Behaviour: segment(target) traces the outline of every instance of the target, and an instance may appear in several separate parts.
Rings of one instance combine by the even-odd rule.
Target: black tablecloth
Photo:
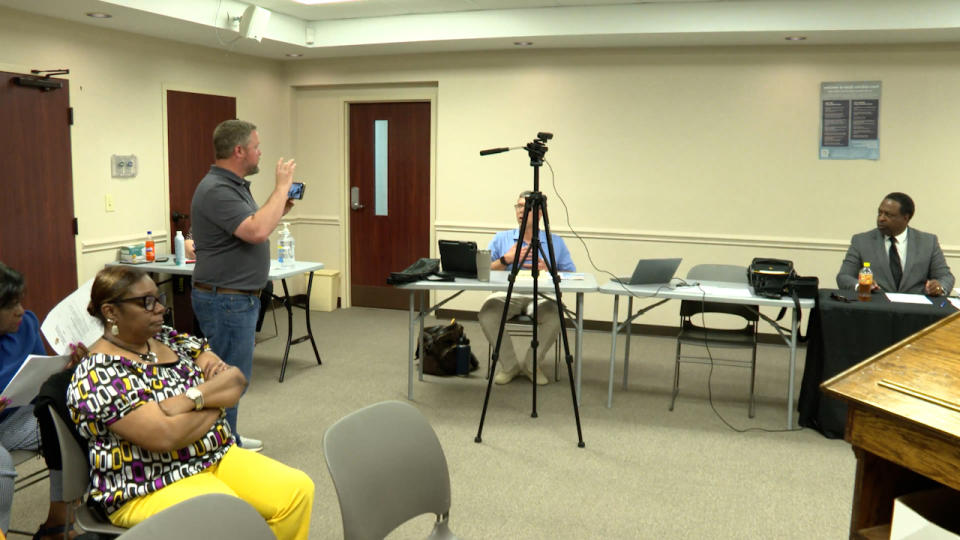
[[[842,438],[845,426],[847,407],[842,401],[824,396],[819,389],[820,383],[956,311],[944,297],[931,298],[933,305],[910,304],[890,302],[883,293],[874,293],[870,302],[859,302],[854,291],[821,290],[808,324],[808,340],[805,365],[798,405],[800,425],[818,430],[828,438]],[[855,300],[848,303],[830,297],[833,292]]]

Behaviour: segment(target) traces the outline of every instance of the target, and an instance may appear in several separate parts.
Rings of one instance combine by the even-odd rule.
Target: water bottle
[[[282,267],[288,267],[293,266],[295,259],[295,242],[289,230],[289,223],[285,222],[283,224],[284,227],[280,233],[278,244],[278,261]]]
[[[869,262],[864,262],[859,274],[857,288],[858,299],[861,301],[870,301],[874,281],[873,280],[873,274]]]
[[[154,241],[152,237],[152,231],[148,230],[147,235],[147,239],[145,243],[145,260],[148,262],[155,262],[155,245]]]
[[[465,335],[466,334],[461,334],[456,345],[456,375],[461,376],[466,376],[470,374],[471,361],[471,351],[469,341]]]
[[[185,240],[181,231],[177,230],[175,235],[174,246],[175,261],[176,265],[181,266],[185,264],[186,257],[185,256]]]

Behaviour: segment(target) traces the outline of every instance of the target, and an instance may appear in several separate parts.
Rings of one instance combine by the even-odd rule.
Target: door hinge
[[[74,236],[78,235],[78,220],[76,217],[72,219],[72,226]]]
[[[74,110],[72,107],[68,107],[68,125],[72,126],[74,123]]]

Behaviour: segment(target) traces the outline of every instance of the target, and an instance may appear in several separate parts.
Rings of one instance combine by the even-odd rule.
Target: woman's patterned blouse
[[[165,325],[154,338],[172,349],[178,357],[178,361],[171,363],[143,364],[120,356],[97,353],[89,355],[76,367],[67,392],[67,403],[79,434],[88,440],[91,486],[90,495],[109,515],[133,498],[151,493],[180,479],[196,474],[217,463],[235,441],[223,414],[204,436],[190,445],[171,452],[151,452],[123,439],[107,428],[141,406],[179,395],[204,381],[204,375],[193,359],[210,348],[205,341],[176,331]]]

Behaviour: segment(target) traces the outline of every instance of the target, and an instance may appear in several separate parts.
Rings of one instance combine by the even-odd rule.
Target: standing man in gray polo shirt
[[[213,135],[215,163],[197,187],[191,205],[192,232],[195,240],[197,261],[193,277],[192,305],[201,328],[214,351],[227,363],[240,368],[249,383],[251,379],[256,326],[260,306],[259,291],[266,285],[270,264],[270,247],[269,238],[281,219],[294,205],[288,197],[295,168],[294,159],[284,162],[282,158],[277,162],[275,187],[265,204],[259,208],[252,196],[246,177],[258,173],[261,153],[259,137],[254,124],[239,120],[229,120],[217,125]],[[237,406],[226,411],[228,422],[241,447],[258,451],[262,449],[262,441],[240,436],[237,430]]]

